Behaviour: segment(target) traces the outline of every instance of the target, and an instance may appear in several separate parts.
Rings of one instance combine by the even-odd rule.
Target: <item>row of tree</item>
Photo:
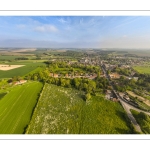
[[[95,80],[91,80],[86,78],[72,78],[74,79],[68,78],[56,78],[49,76],[49,71],[50,70],[46,69],[42,71],[37,72],[39,73],[30,74],[25,77],[25,79],[30,80],[45,82],[52,84],[54,84],[56,85],[70,88],[71,87],[76,88],[76,89],[85,91],[86,95],[87,93],[92,94],[94,95],[97,91],[104,91],[108,88],[109,84],[106,78],[101,77],[97,77]],[[19,80],[17,79],[19,78],[15,77],[16,80]]]

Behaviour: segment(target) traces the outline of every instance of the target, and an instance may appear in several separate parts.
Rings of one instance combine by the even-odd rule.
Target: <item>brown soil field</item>
[[[5,71],[17,68],[24,66],[26,65],[10,65],[0,64],[0,70]]]

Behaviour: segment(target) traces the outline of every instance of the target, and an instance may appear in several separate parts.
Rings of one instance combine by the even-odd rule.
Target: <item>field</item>
[[[26,134],[126,134],[133,133],[128,119],[123,109],[119,103],[115,103],[104,99],[103,96],[94,96],[88,101],[83,100],[83,93],[78,91],[74,89],[69,88],[59,87],[55,85],[45,84],[41,96],[35,109],[30,123],[27,129]]]
[[[37,102],[42,86],[43,86],[42,83],[36,82],[31,82],[23,85],[17,86],[12,88],[10,92],[6,95],[2,95],[0,96],[4,96],[0,101],[0,134],[22,134],[30,121],[33,110]]]
[[[15,62],[17,63],[13,62],[15,63],[7,63],[4,65],[24,65],[24,66],[14,69],[5,71],[1,70],[0,71],[0,78],[11,78],[15,76],[23,76],[34,70],[41,67],[38,66],[45,66],[45,64],[41,62],[34,62],[36,63],[30,62]]]
[[[140,73],[145,74],[150,74],[150,67],[148,66],[134,66],[133,68]]]

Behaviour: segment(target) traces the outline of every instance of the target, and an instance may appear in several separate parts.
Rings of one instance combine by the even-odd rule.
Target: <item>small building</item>
[[[53,77],[53,73],[48,74],[52,77]]]
[[[133,78],[136,82],[138,79],[138,77],[133,77]]]
[[[127,95],[123,95],[123,98],[128,101],[130,101],[130,99]]]
[[[65,77],[68,78],[68,74],[66,74]]]
[[[53,77],[58,77],[58,74],[54,74]]]
[[[114,78],[115,79],[119,79],[120,77],[120,75],[116,73],[113,73],[109,74],[109,77],[113,79]]]
[[[27,80],[19,80],[21,81],[17,81],[13,83],[15,85],[19,85],[27,82]]]

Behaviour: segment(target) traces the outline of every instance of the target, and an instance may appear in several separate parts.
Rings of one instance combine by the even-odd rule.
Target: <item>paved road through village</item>
[[[113,85],[112,85],[108,76],[105,69],[104,69],[102,65],[101,66],[101,67],[106,78],[108,79],[109,83],[111,86],[116,95],[118,96],[119,100],[127,114],[127,115],[134,127],[135,127],[136,131],[141,132],[142,132],[140,127],[136,121],[130,110],[131,109],[133,109],[139,112],[143,112],[149,115],[150,115],[150,113],[148,112],[143,111],[125,102],[115,91]]]

